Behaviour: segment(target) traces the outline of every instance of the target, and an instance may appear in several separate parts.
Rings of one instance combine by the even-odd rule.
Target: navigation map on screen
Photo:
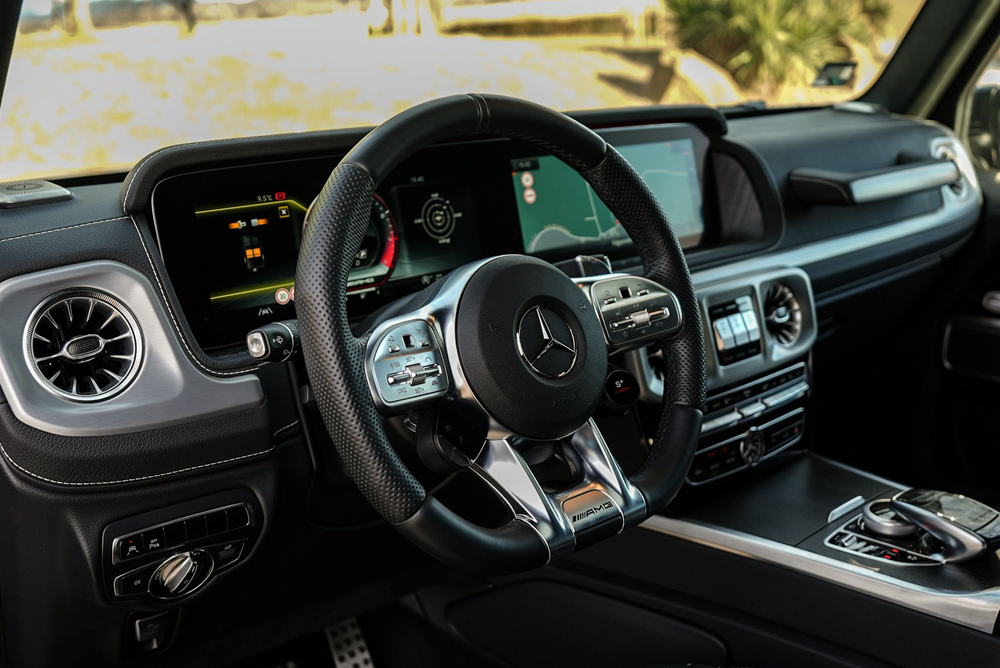
[[[557,251],[569,251],[579,253],[607,253],[632,244],[627,233],[582,177],[554,156],[512,160],[512,170],[525,253],[545,255]],[[704,230],[702,199],[694,148],[691,139],[673,141],[619,146],[618,149],[640,174],[664,209],[675,233],[685,247],[698,245]]]

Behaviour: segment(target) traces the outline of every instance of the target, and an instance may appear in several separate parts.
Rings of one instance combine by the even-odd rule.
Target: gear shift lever
[[[914,488],[899,494],[889,502],[891,509],[900,517],[923,529],[947,546],[943,555],[946,562],[954,563],[969,560],[985,552],[987,548],[1000,546],[1000,512],[984,504],[964,496],[941,491]]]

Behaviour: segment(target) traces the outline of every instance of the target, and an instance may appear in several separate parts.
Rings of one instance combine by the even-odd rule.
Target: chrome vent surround
[[[768,290],[763,305],[765,327],[774,340],[782,346],[791,346],[798,338],[802,329],[802,314],[800,305],[793,292],[787,285],[780,283],[774,283]]]
[[[24,353],[32,374],[48,390],[61,397],[75,401],[88,402],[107,399],[124,390],[134,378],[141,366],[143,347],[141,332],[133,315],[122,303],[106,293],[82,289],[58,293],[39,305],[30,317],[25,332]]]

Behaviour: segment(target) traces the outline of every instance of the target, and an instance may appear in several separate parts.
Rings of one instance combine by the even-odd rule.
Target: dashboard
[[[7,554],[4,585],[5,648],[10,665],[65,665],[85,655],[101,665],[119,665],[139,658],[134,623],[149,618],[177,623],[179,607],[124,589],[181,546],[211,553],[221,572],[184,602],[169,661],[191,666],[224,636],[235,646],[251,646],[261,629],[305,610],[379,606],[387,585],[423,557],[387,526],[370,523],[372,509],[346,485],[303,387],[310,381],[299,363],[258,365],[238,346],[253,328],[294,317],[294,276],[306,211],[337,162],[364,134],[363,129],[188,145],[151,154],[121,183],[67,183],[73,198],[8,211],[0,238],[0,435],[10,513],[3,528],[17,546],[44,546]],[[930,277],[947,251],[966,242],[980,217],[980,191],[973,174],[961,189],[945,186],[883,201],[842,205],[808,204],[787,185],[796,168],[838,164],[851,173],[895,167],[902,150],[933,155],[943,146],[962,156],[961,143],[940,126],[908,118],[828,109],[713,122],[708,110],[658,109],[576,117],[599,132],[635,165],[664,207],[687,252],[705,329],[709,390],[704,426],[684,492],[691,506],[712,501],[732,512],[726,481],[747,479],[749,468],[775,466],[843,413],[826,408],[838,392],[830,376],[850,376],[843,403],[856,403],[856,365],[830,345],[863,340],[913,318],[912,302],[883,296],[913,293],[915,263]],[[582,181],[555,159],[512,139],[484,139],[433,146],[412,156],[381,184],[346,297],[351,318],[358,321],[469,261],[503,253],[528,253],[557,263],[583,253],[608,255],[616,273],[641,274],[637,251]],[[75,402],[53,394],[25,364],[25,327],[40,306],[81,287],[105,293],[132,316],[143,343],[140,369],[127,389],[103,401]],[[642,405],[663,396],[662,355],[637,349],[613,361],[637,377]],[[641,425],[607,409],[604,433],[640,445]],[[738,504],[757,520],[781,504]],[[79,322],[82,302],[54,314]],[[615,451],[625,467],[646,453]],[[127,548],[141,536],[145,553],[133,558]],[[663,572],[655,553],[633,550]],[[314,577],[329,570],[330,554],[338,559],[330,579]],[[907,289],[884,293],[888,280]]]
[[[481,257],[510,253],[527,253],[553,262],[583,254],[600,254],[616,260],[637,254],[627,233],[580,175],[556,158],[521,143],[505,140],[478,141],[473,151],[467,143],[432,147],[415,154],[383,182],[374,199],[369,227],[354,262],[347,295],[350,317],[359,319],[392,300],[435,282],[450,270]],[[212,350],[241,342],[248,331],[265,323],[294,317],[294,275],[307,210],[340,157],[282,161],[181,174],[163,179],[153,191],[152,208],[159,249],[197,341],[205,350]],[[676,124],[606,131],[606,137],[633,164],[665,210],[683,247],[694,250],[710,238],[715,225],[711,185],[706,178],[707,136],[691,124]]]

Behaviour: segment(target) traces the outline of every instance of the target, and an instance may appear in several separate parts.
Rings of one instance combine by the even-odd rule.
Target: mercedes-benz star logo
[[[522,317],[517,330],[517,341],[520,354],[534,372],[546,378],[556,378],[564,376],[573,369],[577,356],[575,336],[572,329],[563,317],[550,308],[535,306],[527,311]]]

